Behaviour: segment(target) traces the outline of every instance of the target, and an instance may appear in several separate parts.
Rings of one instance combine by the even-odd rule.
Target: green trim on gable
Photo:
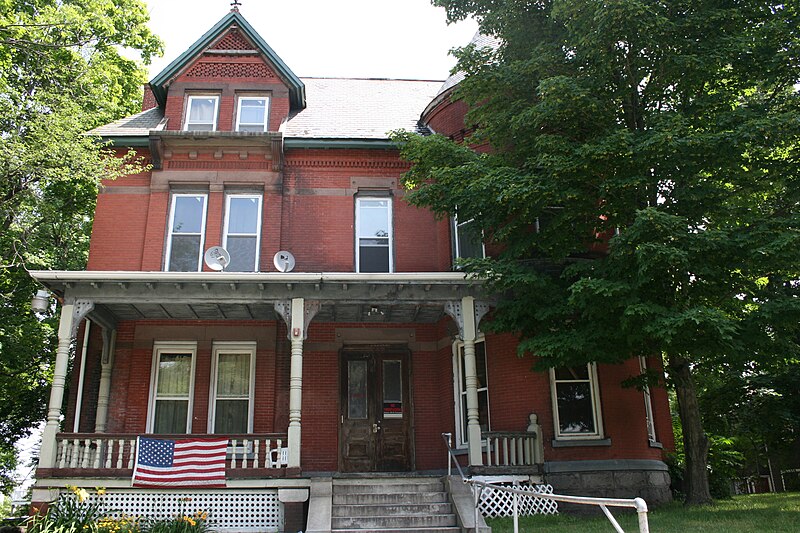
[[[110,147],[149,147],[149,136],[100,136],[101,141],[104,143],[110,143]]]
[[[155,77],[151,79],[149,83],[157,101],[161,107],[165,107],[167,90],[171,79],[207,48],[231,26],[236,24],[245,35],[255,43],[259,52],[263,54],[276,69],[278,74],[287,84],[289,88],[291,105],[293,109],[302,109],[306,107],[305,85],[291,70],[252,27],[238,11],[231,11]]]

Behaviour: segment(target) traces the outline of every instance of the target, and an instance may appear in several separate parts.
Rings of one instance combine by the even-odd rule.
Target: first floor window
[[[200,270],[203,249],[207,196],[203,194],[172,194],[166,255],[166,271],[196,272]]]
[[[267,131],[267,123],[269,102],[269,98],[265,96],[240,96],[238,99],[238,106],[236,124],[236,131],[247,132],[263,132]]]
[[[191,415],[194,368],[194,358],[196,351],[196,346],[192,344],[156,344],[154,352],[154,363],[150,409],[149,425],[151,433],[162,434],[181,434],[189,432]]]
[[[485,258],[485,251],[481,231],[477,229],[473,219],[461,221],[456,217],[452,218],[453,236],[453,259],[481,258]]]
[[[255,345],[251,343],[215,344],[213,352],[212,399],[211,404],[212,408],[211,425],[213,433],[222,434],[244,434],[252,431],[255,351]]]
[[[653,444],[657,442],[651,395],[650,387],[646,384],[643,389],[643,393],[645,405],[645,411],[648,439],[649,443]],[[647,362],[644,356],[639,357],[640,370],[642,374],[647,374]]]
[[[556,437],[565,439],[574,438],[602,437],[602,423],[600,413],[599,394],[597,382],[596,364],[588,364],[569,367],[561,367],[550,370]]]
[[[392,272],[393,267],[392,248],[392,204],[390,198],[376,198],[365,197],[356,199],[356,256],[357,272],[366,273]]]
[[[249,194],[231,194],[226,197],[226,208],[225,225],[223,245],[230,254],[231,260],[225,270],[235,272],[254,272],[258,270],[259,247],[261,224],[261,195]]]
[[[464,343],[459,341],[454,344],[454,375],[456,399],[456,411],[455,415],[456,423],[457,445],[464,446],[468,443],[467,388],[466,384]],[[489,410],[489,399],[487,373],[487,362],[485,341],[481,339],[475,342],[476,373],[478,381],[477,385],[479,418],[480,427],[482,432],[489,431],[490,427]]]
[[[184,124],[184,130],[191,131],[216,131],[217,127],[217,119],[219,99],[219,95],[193,95],[188,97],[186,112],[186,118]]]

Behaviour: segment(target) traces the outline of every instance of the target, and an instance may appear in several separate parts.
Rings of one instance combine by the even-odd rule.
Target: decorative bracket
[[[312,320],[320,310],[322,306],[320,301],[304,301],[303,318],[303,326],[302,331],[294,332],[292,322],[292,300],[283,300],[275,302],[274,307],[276,312],[284,321],[287,327],[288,339],[291,340],[299,338],[306,339],[309,325]]]
[[[303,340],[307,339],[307,334],[310,323],[315,316],[317,315],[321,308],[321,301],[304,301],[304,320],[303,333]]]
[[[464,319],[461,300],[454,300],[452,301],[447,301],[444,306],[445,313],[452,317],[458,328],[459,332],[459,336],[462,340],[464,337]],[[478,301],[474,301],[474,312],[475,326],[476,334],[479,330],[479,326],[482,319],[490,310],[490,306],[486,302]]]
[[[71,329],[70,332],[71,338],[75,338],[77,334],[77,330],[81,322],[94,308],[94,301],[79,299],[74,301],[73,308]]]
[[[286,325],[288,333],[291,340],[291,310],[292,304],[291,300],[283,300],[274,302],[274,308],[277,314],[282,318]]]

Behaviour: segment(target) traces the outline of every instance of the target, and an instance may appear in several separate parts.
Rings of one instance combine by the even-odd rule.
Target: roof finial
[[[233,1],[230,5],[232,6],[231,11],[234,12],[239,12],[239,8],[241,5],[240,1],[238,0],[233,0]]]

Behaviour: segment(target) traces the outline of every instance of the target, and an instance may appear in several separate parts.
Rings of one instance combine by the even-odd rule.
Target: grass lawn
[[[685,508],[682,504],[676,503],[648,512],[651,533],[687,533],[698,532],[709,533],[800,532],[800,492],[789,493],[737,496],[730,500],[721,500],[712,505],[698,508]],[[546,533],[614,533],[614,528],[605,517],[591,518],[559,515],[555,516],[543,516],[521,517],[519,530],[523,533],[541,532]],[[620,509],[611,508],[612,513],[627,533],[638,533],[638,525],[635,513],[624,512]],[[513,532],[513,520],[509,518],[486,519],[494,533]]]

